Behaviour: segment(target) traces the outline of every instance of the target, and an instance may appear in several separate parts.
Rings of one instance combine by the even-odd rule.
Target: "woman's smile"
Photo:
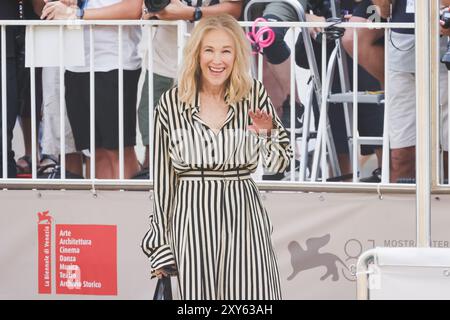
[[[211,30],[205,34],[201,44],[200,59],[200,65],[202,76],[201,74],[203,90],[206,87],[213,88],[224,87],[226,82],[230,76],[233,68],[236,54],[235,45],[233,39],[226,31],[220,30]]]

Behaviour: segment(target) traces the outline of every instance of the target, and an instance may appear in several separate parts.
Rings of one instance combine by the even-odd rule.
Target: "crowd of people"
[[[95,112],[95,164],[90,164],[90,83],[89,30],[85,28],[85,66],[66,68],[63,79],[59,79],[59,68],[36,68],[35,100],[37,119],[38,155],[38,172],[44,176],[58,165],[60,158],[59,105],[60,101],[59,82],[64,80],[66,112],[65,152],[66,172],[68,177],[78,178],[89,177],[89,165],[95,165],[96,179],[115,179],[119,177],[119,104],[117,92],[119,87],[118,44],[118,28],[113,26],[95,26],[94,30]],[[415,91],[415,45],[414,30],[394,29],[389,34],[389,39],[384,39],[384,29],[358,29],[359,91],[379,91],[385,88],[385,45],[389,53],[388,80],[391,85],[387,103],[391,106],[388,114],[391,168],[381,168],[382,150],[381,146],[361,146],[361,155],[376,154],[378,165],[372,176],[360,181],[380,183],[381,169],[390,170],[391,182],[413,179],[415,175],[415,94],[402,94]],[[123,104],[124,178],[132,178],[148,169],[150,153],[149,124],[149,106],[156,106],[162,94],[175,85],[179,71],[177,51],[177,32],[175,26],[163,25],[157,27],[147,41],[153,41],[153,101],[149,102],[148,89],[149,76],[146,67],[147,53],[138,50],[143,39],[141,26],[123,26]],[[242,0],[198,0],[188,1],[172,0],[162,10],[154,12],[144,0],[5,0],[0,3],[0,19],[94,20],[149,19],[198,21],[207,17],[228,14],[239,20],[247,2]],[[25,46],[25,27],[6,27],[7,57],[7,106],[8,178],[29,174],[31,170],[31,127],[30,70],[24,66]],[[290,48],[284,40],[287,28],[274,28],[275,42],[263,51],[265,67],[264,82],[277,114],[287,129],[301,129],[303,120],[304,108],[297,93],[294,99],[295,123],[291,124],[290,59],[294,59],[300,67],[309,68],[301,36],[296,43],[296,57],[290,57]],[[402,0],[341,0],[339,14],[343,21],[358,22],[384,21],[403,22],[414,22],[414,1]],[[343,104],[330,104],[329,117],[342,176],[351,173],[347,133],[345,127]],[[358,115],[360,136],[383,136],[384,109],[382,105],[370,106],[360,103]],[[298,21],[297,11],[287,2],[275,1],[251,7],[251,19],[262,17],[269,21]],[[330,1],[298,0],[305,9],[307,21],[325,21],[333,16]],[[441,86],[442,132],[440,141],[443,163],[447,163],[447,75],[442,64],[440,82]],[[12,144],[13,130],[18,119],[24,134],[25,155],[15,155]],[[349,27],[342,35],[342,44],[348,56],[351,75],[354,33]],[[320,69],[322,29],[310,28],[310,34]],[[135,150],[137,125],[145,148],[145,158],[138,162]],[[337,74],[331,88],[332,92],[342,91]],[[334,41],[329,41],[328,57],[334,46]],[[446,46],[446,37],[441,37],[443,51]],[[449,35],[448,29],[441,28],[442,35]],[[317,127],[318,109],[316,105],[314,111]],[[448,6],[450,1],[441,0],[442,6]],[[139,81],[142,74],[144,81]]]

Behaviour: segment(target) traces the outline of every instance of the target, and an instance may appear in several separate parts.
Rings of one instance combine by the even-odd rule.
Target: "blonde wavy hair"
[[[226,94],[227,98],[226,103],[230,104],[239,102],[245,98],[250,92],[252,85],[252,79],[249,72],[250,66],[251,48],[242,28],[234,18],[227,14],[224,14],[215,16],[203,18],[196,26],[185,46],[183,54],[184,58],[178,83],[179,95],[180,101],[189,104],[193,103],[196,95],[200,88],[201,75],[200,62],[200,51],[203,39],[206,33],[213,30],[224,30],[230,35],[234,42],[236,53],[233,69],[226,84]]]

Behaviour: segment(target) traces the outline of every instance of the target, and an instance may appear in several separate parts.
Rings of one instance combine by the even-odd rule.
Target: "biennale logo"
[[[52,229],[52,217],[49,215],[49,211],[45,211],[41,212],[38,212],[38,228],[37,232],[38,236],[38,292],[41,294],[51,294],[51,266],[52,268],[51,253]]]
[[[343,277],[350,281],[355,281],[354,276],[350,277],[345,274],[344,271],[349,271],[349,269],[345,263],[335,254],[326,252],[319,252],[321,248],[328,244],[330,240],[330,233],[320,237],[311,238],[306,241],[306,250],[296,241],[289,242],[288,249],[291,255],[291,262],[293,270],[292,274],[286,279],[290,280],[294,279],[300,272],[321,267],[326,267],[326,272],[320,279],[322,282],[331,276],[332,281],[338,281],[339,277],[338,266],[343,267]]]
[[[49,214],[49,211],[45,211],[43,212],[39,212],[38,215],[38,224],[51,224],[52,222],[52,218]]]
[[[51,254],[52,244],[52,227],[53,219],[49,211],[45,211],[41,212],[38,212],[38,245],[39,249],[38,256],[38,266],[39,280],[38,278],[39,293],[44,294],[51,294],[52,290],[51,276],[52,270],[52,258]],[[66,265],[60,262],[57,269],[61,269],[58,276],[63,279],[66,287],[70,290],[81,288],[81,271],[79,265]],[[60,261],[56,261],[57,264]]]
[[[110,295],[117,295],[117,225],[109,225],[54,224],[56,219],[51,216],[49,210],[37,213],[38,222],[37,226],[38,246],[38,294],[52,294],[56,286],[56,294]]]

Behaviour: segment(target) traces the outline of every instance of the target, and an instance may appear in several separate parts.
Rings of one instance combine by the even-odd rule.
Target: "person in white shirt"
[[[118,26],[95,26],[93,30],[94,40],[95,104],[95,124],[96,178],[105,179],[114,179],[119,177],[119,114],[118,109],[119,57]],[[141,65],[141,59],[138,53],[138,46],[141,36],[141,28],[137,26],[122,26],[123,103],[124,107],[124,179],[130,178],[139,170],[139,166],[134,149],[136,138],[136,118],[137,88]],[[90,142],[90,36],[89,28],[85,27],[84,31],[85,45],[85,66],[67,68],[65,75],[67,112],[73,132],[77,150],[82,151],[88,155],[91,147]],[[81,7],[77,6],[78,2],[73,0],[64,0],[55,2],[48,2],[42,12],[41,19],[68,19],[102,20],[137,19],[141,16],[142,0],[87,0],[81,1]]]

